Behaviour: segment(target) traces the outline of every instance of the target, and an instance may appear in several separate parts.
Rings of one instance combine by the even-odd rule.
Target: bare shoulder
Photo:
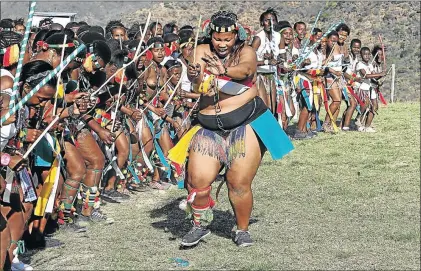
[[[256,51],[250,46],[244,46],[241,50],[241,54],[244,55],[246,55],[250,57],[254,57],[255,59],[256,55]]]
[[[196,51],[197,54],[209,53],[210,52],[210,48],[209,44],[200,44],[202,45],[198,45]]]
[[[3,76],[2,78],[1,76],[0,85],[0,90],[4,90],[10,88],[14,87],[13,86],[13,81],[11,77],[7,76]]]

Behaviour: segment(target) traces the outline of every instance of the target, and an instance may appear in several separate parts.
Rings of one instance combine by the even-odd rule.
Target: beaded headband
[[[225,27],[220,27],[215,25],[211,22],[210,21],[209,25],[212,30],[219,33],[230,32],[236,30],[238,30],[237,25],[238,24],[231,25],[233,26]]]
[[[181,63],[178,62],[176,63],[167,69],[167,71],[169,71],[175,68],[177,68],[182,67]]]
[[[25,81],[28,83],[32,82],[33,81],[37,80],[41,78],[43,78],[49,75],[51,71],[52,70],[49,70],[42,72],[31,76],[26,79]]]
[[[164,48],[164,44],[162,42],[156,41],[158,42],[154,42],[152,48],[151,46],[151,50],[153,48]]]
[[[235,24],[228,27],[223,27],[217,26],[211,22],[206,26],[206,27],[204,31],[206,39],[211,37],[211,31],[214,31],[220,33],[224,33],[228,32],[237,31],[238,35],[238,37],[241,41],[245,41],[247,38],[247,33],[240,23],[239,24],[235,23]]]

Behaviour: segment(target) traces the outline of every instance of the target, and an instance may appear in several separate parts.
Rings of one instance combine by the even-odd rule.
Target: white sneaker
[[[359,132],[365,132],[365,127],[363,126],[359,126],[358,129]]]
[[[376,131],[374,128],[370,127],[366,127],[364,131],[370,133],[375,133]]]
[[[11,268],[12,271],[31,271],[34,269],[29,265],[25,264],[19,260],[17,256],[16,255],[12,261]]]

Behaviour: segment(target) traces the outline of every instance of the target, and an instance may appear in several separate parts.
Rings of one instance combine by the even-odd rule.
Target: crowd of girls
[[[175,186],[188,191],[187,199],[179,205],[191,215],[193,228],[181,240],[182,246],[192,246],[211,233],[206,226],[212,221],[215,202],[211,197],[211,183],[222,178],[227,185],[237,224],[233,239],[239,247],[253,244],[248,228],[253,202],[251,184],[266,150],[277,160],[293,149],[290,139],[309,139],[321,132],[351,131],[374,132],[372,121],[378,109],[378,98],[383,99],[379,88],[386,73],[384,46],[362,47],[362,42],[356,38],[347,43],[351,30],[345,23],[337,23],[326,31],[314,27],[308,35],[305,22],[278,21],[276,11],[269,9],[260,16],[261,31],[254,33],[250,27],[240,24],[235,14],[225,11],[217,12],[199,28],[157,22],[132,25],[129,29],[119,21],[110,21],[105,28],[81,22],[71,22],[64,26],[47,19],[40,22],[39,27],[28,28],[23,20],[2,19],[0,23],[1,109],[1,172],[0,181],[1,203],[0,223],[1,237],[1,267],[14,270],[31,270],[30,266],[20,261],[18,256],[26,245],[27,249],[60,246],[60,242],[49,235],[49,226],[55,220],[60,230],[78,233],[87,231],[90,223],[113,223],[112,219],[101,211],[101,204],[128,201],[133,192],[154,189],[165,190]],[[295,115],[298,120],[295,130],[289,137],[285,132]],[[346,106],[339,124],[337,121],[343,100]],[[327,111],[324,121],[319,120],[322,107]]]

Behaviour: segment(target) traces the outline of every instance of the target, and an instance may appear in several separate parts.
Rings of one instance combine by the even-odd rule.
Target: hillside
[[[365,46],[371,47],[378,42],[378,34],[383,35],[383,41],[387,48],[387,64],[396,63],[396,71],[395,91],[397,100],[419,100],[420,94],[420,2],[329,2],[326,6],[326,2],[239,2],[204,2],[200,1],[166,2],[162,3],[154,2],[71,2],[40,2],[36,9],[40,11],[65,11],[78,13],[78,20],[84,20],[91,24],[98,24],[104,26],[108,20],[122,18],[123,22],[129,26],[134,22],[145,22],[148,11],[152,12],[152,19],[165,22],[175,21],[179,25],[189,24],[196,25],[200,13],[205,20],[214,12],[221,9],[227,9],[236,12],[241,22],[259,29],[258,21],[259,15],[268,7],[273,7],[278,11],[280,20],[287,20],[293,23],[299,20],[309,23],[311,27],[316,15],[321,8],[325,8],[317,26],[327,30],[329,25],[343,18],[351,28],[350,38],[360,38]],[[10,17],[12,18],[26,16],[27,2],[19,2],[12,4],[8,2],[1,2],[1,18]],[[391,76],[389,75],[384,84],[384,95],[389,98]]]

